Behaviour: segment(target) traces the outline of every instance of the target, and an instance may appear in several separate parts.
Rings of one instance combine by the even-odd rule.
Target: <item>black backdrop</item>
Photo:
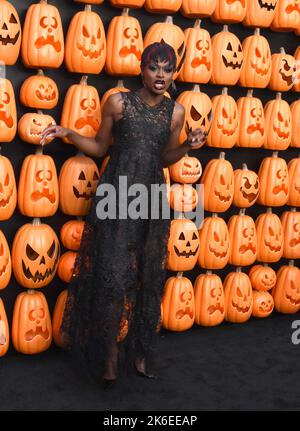
[[[225,150],[227,159],[231,161],[234,169],[240,168],[245,161],[249,168],[257,171],[263,158],[271,155],[272,151],[260,149],[252,149],[234,148],[230,150]],[[45,74],[53,78],[57,83],[60,93],[59,105],[53,111],[43,111],[53,116],[59,125],[64,97],[69,86],[80,81],[81,75],[68,72],[63,64],[60,69],[56,70],[45,69]],[[14,167],[17,183],[22,163],[26,155],[33,153],[37,147],[23,142],[16,136],[15,140],[8,144],[3,144],[1,153],[10,159]],[[30,112],[30,109],[22,106],[19,100],[19,92],[21,85],[26,78],[36,73],[35,69],[27,69],[23,64],[20,57],[16,65],[6,68],[7,77],[13,84],[17,101],[18,119],[26,112]],[[272,53],[279,52],[280,46],[284,47],[287,53],[292,54],[300,43],[300,38],[292,33],[276,33],[269,30],[262,30],[261,34],[268,38],[271,47]],[[56,140],[46,147],[44,153],[53,157],[56,163],[58,174],[64,161],[76,153],[76,148]],[[74,14],[83,9],[84,5],[70,0],[51,0],[48,2],[58,7],[62,18],[65,36],[70,22]],[[0,229],[4,232],[11,247],[14,236],[18,228],[25,223],[31,222],[31,218],[22,216],[17,209],[11,219],[0,223]],[[18,293],[25,289],[18,285],[13,276],[7,289],[0,291],[0,297],[4,300],[9,320],[11,322],[14,301]],[[98,89],[100,96],[108,89],[116,85],[118,78],[109,76],[103,70],[100,75],[89,75],[89,84],[93,85]],[[156,22],[164,20],[164,15],[149,14],[143,8],[131,10],[130,15],[139,19],[144,36],[149,26]],[[50,311],[52,312],[57,296],[67,286],[56,276],[50,285],[42,289],[48,300]],[[110,5],[109,0],[105,0],[104,5],[93,5],[93,10],[100,14],[106,30],[112,18],[121,13],[121,9],[114,8]],[[194,150],[189,153],[199,158],[204,168],[210,159],[218,157],[220,149],[205,147],[199,150]],[[17,10],[23,27],[27,8],[37,1],[31,0],[10,0]],[[55,216],[43,219],[43,222],[50,224],[59,235],[59,230],[63,223],[70,219],[58,211]],[[239,24],[229,25],[229,30],[235,33],[242,42],[245,37],[253,34],[253,30]],[[264,104],[275,97],[275,92],[265,89],[256,89],[253,94],[261,99]],[[178,25],[183,29],[193,26],[194,21],[184,18],[179,12],[173,15],[174,24]],[[202,27],[208,30],[212,36],[222,30],[222,25],[212,23],[208,17],[202,21]],[[130,89],[140,88],[141,84],[140,77],[129,77],[124,79],[124,85]],[[200,89],[211,97],[221,93],[221,86],[202,85]],[[236,86],[229,88],[229,94],[236,99],[246,94],[247,89]],[[291,148],[279,154],[288,161],[298,155],[299,150]],[[246,212],[255,219],[259,213],[265,212],[265,207],[255,205]],[[287,92],[282,97],[290,103],[299,97],[297,93]],[[182,91],[192,89],[191,84],[181,83],[177,83],[178,94]],[[237,208],[231,207],[229,211],[220,215],[227,221],[230,216],[238,212]],[[194,270],[185,274],[193,281],[195,277],[201,271],[197,266]],[[228,266],[222,271],[216,271],[222,278],[234,267]],[[287,207],[274,208],[274,212],[280,216]],[[271,267],[275,269],[288,261],[283,259]],[[100,168],[102,159],[94,159]],[[295,263],[299,266],[299,260]],[[245,268],[246,273],[249,268]]]

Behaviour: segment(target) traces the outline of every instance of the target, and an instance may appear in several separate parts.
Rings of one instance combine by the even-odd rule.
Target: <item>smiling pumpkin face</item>
[[[225,305],[225,320],[229,321],[233,323],[242,323],[247,321],[250,317],[252,313],[253,301],[253,294],[251,285],[249,277],[245,274],[241,272],[230,272],[226,277],[224,281]]]
[[[238,169],[234,171],[234,190],[233,205],[242,208],[248,208],[252,206],[256,201],[258,197],[259,191],[259,181],[258,176],[255,171],[248,170],[246,166],[245,169]]]
[[[270,293],[264,291],[258,292],[260,291],[254,291],[253,294],[253,307],[252,316],[260,318],[265,318],[269,316],[273,311],[274,307],[274,302],[273,298]]]
[[[214,12],[212,16],[212,20],[216,22],[233,23],[241,22],[244,18],[246,13],[247,5],[246,0],[217,0],[216,7]]]
[[[283,257],[289,259],[296,259],[300,258],[300,212],[295,210],[295,208],[291,211],[285,211],[281,216],[281,221],[284,234],[284,244]]]
[[[265,213],[258,216],[255,223],[256,224],[257,238],[259,238],[258,244],[257,255],[257,260],[268,263],[275,262],[279,261],[283,254],[283,232],[281,222],[279,218],[276,214],[270,213]]]
[[[245,26],[255,27],[266,28],[270,27],[275,15],[275,10],[278,0],[251,0],[253,1],[248,1],[247,10],[245,18],[243,22]]]
[[[248,275],[250,279],[253,289],[257,290],[258,291],[269,291],[269,290],[273,289],[276,283],[276,273],[271,267],[263,265],[254,265],[250,270]]]
[[[21,26],[18,14],[14,6],[10,2],[6,1],[2,1],[0,7],[0,57],[4,64],[9,65],[14,65],[18,58],[21,44]]]
[[[15,209],[17,200],[16,182],[13,167],[9,159],[4,156],[0,155],[0,221],[4,220],[8,220],[12,215]]]
[[[272,291],[272,295],[274,299],[275,309],[279,312],[287,314],[293,314],[299,311],[300,307],[300,270],[296,267],[292,265],[283,265],[277,273],[277,280],[276,285]]]
[[[222,218],[214,216],[215,217],[206,217],[199,232],[199,240],[201,245],[198,259],[198,263],[200,267],[208,269],[221,269],[225,267],[228,262],[229,256],[229,249],[230,245],[229,240],[229,235],[227,226],[225,222]]]
[[[196,279],[194,284],[195,306],[195,321],[198,325],[211,327],[220,324],[224,320],[225,312],[225,305],[223,285],[220,277],[214,274],[200,274]]]
[[[200,161],[195,157],[184,156],[177,162],[169,166],[170,175],[173,181],[185,184],[189,184],[194,183],[198,181],[201,175],[202,171],[202,167]]]
[[[271,26],[271,29],[275,31],[290,31],[294,29],[299,28],[300,24],[300,4],[299,0],[280,0],[277,7],[275,12],[275,16]]]
[[[283,150],[287,149],[291,142],[292,137],[291,126],[292,123],[290,106],[285,100],[281,100],[280,97],[276,99],[268,102],[265,106],[266,131],[266,135],[264,144],[264,148],[274,150]]]

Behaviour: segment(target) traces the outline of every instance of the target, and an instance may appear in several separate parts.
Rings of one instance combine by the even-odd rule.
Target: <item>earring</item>
[[[173,79],[171,84],[173,91],[177,91],[177,88],[174,80]]]

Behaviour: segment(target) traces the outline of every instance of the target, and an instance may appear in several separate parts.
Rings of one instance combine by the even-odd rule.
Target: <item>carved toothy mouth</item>
[[[20,35],[20,29],[13,38],[8,35],[5,37],[1,35],[0,36],[0,43],[5,46],[9,44],[11,44],[15,45]]]
[[[268,313],[272,311],[273,310],[273,306],[271,304],[269,308],[267,306],[263,307],[264,306],[259,306],[259,311],[262,313]]]
[[[227,68],[231,68],[235,70],[236,69],[241,69],[243,62],[242,60],[240,63],[238,62],[235,63],[231,61],[232,62],[227,61],[226,57],[223,54],[222,56],[223,62],[226,67]]]
[[[264,76],[268,74],[269,72],[269,68],[267,68],[263,69],[258,67],[257,64],[256,64],[251,61],[250,64],[251,66],[259,75]]]
[[[298,245],[299,243],[300,245],[300,238],[297,239],[295,238],[291,240],[290,241],[289,243],[291,247],[294,247]]]
[[[275,284],[275,280],[270,282],[266,282],[262,279],[261,281],[264,286],[269,287],[273,287]]]
[[[177,256],[182,257],[190,258],[188,257],[192,256],[195,256],[198,250],[199,246],[198,244],[195,250],[196,251],[189,250],[191,251],[187,252],[184,250],[183,252],[179,252],[178,248],[174,245],[174,249],[177,255]]]
[[[217,305],[213,305],[208,308],[208,313],[211,315],[215,313],[217,311],[219,311],[222,315],[224,312],[224,306],[223,306],[219,303],[215,304]]]
[[[43,327],[38,326],[36,329],[36,331],[31,330],[27,332],[26,331],[25,337],[26,341],[32,341],[35,337],[40,336],[46,340],[49,338],[49,332],[47,328],[44,332],[42,328]]]
[[[36,92],[35,93],[37,98],[43,101],[43,100],[50,101],[55,99],[56,95],[56,93],[54,89],[51,94],[46,94],[43,96],[40,90],[36,90]]]
[[[227,130],[223,127],[223,125],[218,122],[217,121],[217,125],[218,129],[220,129],[224,135],[228,136],[232,136],[235,132],[236,130],[237,129]]]
[[[125,57],[131,54],[135,55],[138,60],[141,60],[141,51],[137,49],[136,45],[131,45],[130,48],[129,48],[125,46],[124,47],[120,49],[119,53],[120,57]]]
[[[13,193],[13,189],[11,189],[9,195],[8,194],[6,199],[4,198],[3,197],[0,201],[0,207],[4,207],[7,206],[7,205],[10,201],[10,199]]]
[[[43,198],[43,197],[48,199],[51,203],[55,203],[55,194],[49,192],[49,188],[43,188],[42,192],[38,191],[36,191],[31,194],[31,198],[33,201],[37,201]]]
[[[98,49],[100,50],[96,50],[92,52],[90,49],[87,49],[82,45],[78,42],[77,43],[77,48],[81,51],[84,56],[84,57],[88,57],[91,59],[99,58],[101,55],[104,48],[104,44],[101,45],[103,46]]]
[[[287,196],[288,194],[288,188],[286,188],[284,183],[283,183],[279,186],[275,186],[273,189],[273,193],[275,194],[279,194],[282,190]]]
[[[8,265],[9,261],[7,258],[6,261],[2,268],[0,270],[0,277],[5,273]]]
[[[296,306],[300,305],[300,297],[299,299],[295,299],[291,296],[286,293],[286,295],[285,295],[288,300],[289,300],[292,305],[296,305]]]
[[[195,171],[190,172],[192,171],[183,171],[181,172],[181,176],[188,179],[195,177],[198,177],[200,174],[200,170],[193,170]]]
[[[264,241],[265,245],[272,251],[274,252],[278,252],[281,251],[282,247],[281,245],[277,246],[272,246],[272,244],[265,240]]]
[[[27,279],[31,279],[34,282],[38,282],[43,281],[52,275],[55,271],[57,266],[59,255],[59,251],[58,251],[52,268],[47,268],[44,274],[42,274],[38,269],[35,274],[35,275],[32,274],[29,268],[30,267],[26,267],[25,263],[22,259],[22,265],[23,273]]]
[[[280,130],[280,128],[275,128],[277,127],[273,126],[273,130],[277,133],[278,137],[279,137],[283,139],[287,139],[289,137],[290,133],[289,131],[285,132]]]
[[[85,192],[81,194],[80,194],[78,190],[74,185],[73,188],[73,192],[76,198],[85,198],[83,199],[88,200],[92,198],[94,194],[93,192],[89,193]]]
[[[239,248],[239,252],[243,254],[247,252],[247,251],[251,251],[254,255],[256,252],[256,247],[251,243],[250,243],[246,246],[247,245],[243,245]]]
[[[187,307],[183,310],[178,310],[176,313],[175,318],[177,319],[181,319],[185,316],[187,315],[188,316],[192,319],[194,318],[194,311],[189,307]]]
[[[244,191],[242,190],[242,186],[240,189],[244,198],[250,203],[255,200],[258,195],[258,191],[257,193],[252,193],[248,194]]]
[[[275,5],[265,2],[261,1],[263,0],[258,0],[258,2],[261,8],[263,9],[267,9],[267,11],[274,11],[276,6],[276,2]]]
[[[292,86],[294,81],[295,81],[296,78],[294,74],[290,75],[285,75],[281,69],[279,72],[282,78],[282,80],[286,82],[287,84],[287,86]]]
[[[286,12],[289,14],[290,14],[295,11],[299,13],[300,15],[300,8],[299,4],[295,3],[297,4],[291,5],[293,4],[289,4],[286,8]]]
[[[260,133],[262,137],[264,134],[264,129],[262,128],[260,123],[256,123],[255,125],[251,125],[247,128],[247,132],[248,134],[252,134],[256,132],[256,131]]]
[[[247,305],[243,307],[241,307],[233,301],[232,300],[232,304],[235,309],[240,313],[245,313],[249,312],[250,308],[251,307]]]
[[[7,117],[4,111],[0,110],[0,121],[3,121],[6,125],[8,128],[12,128],[14,123],[13,122],[13,118],[11,116]]]
[[[219,252],[217,251],[209,245],[209,251],[213,253],[216,257],[220,257],[222,258],[226,257],[228,251],[228,247],[227,250],[223,252]]]
[[[222,202],[226,202],[230,201],[231,198],[231,194],[230,194],[226,196],[224,196],[219,192],[215,189],[215,195],[219,197],[219,198]]]

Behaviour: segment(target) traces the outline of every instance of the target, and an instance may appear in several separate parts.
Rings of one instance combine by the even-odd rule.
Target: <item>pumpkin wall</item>
[[[263,159],[272,155],[272,149],[236,147],[223,149],[206,146],[198,150],[190,151],[189,155],[198,157],[204,169],[210,160],[218,158],[221,151],[225,152],[226,159],[230,161],[234,169],[242,168],[243,163],[247,163],[248,168],[258,172]],[[64,63],[57,69],[44,69],[45,73],[56,82],[59,92],[59,102],[55,108],[43,111],[60,123],[64,99],[70,86],[74,84],[78,84],[83,74],[68,71]],[[20,103],[20,92],[21,86],[25,79],[35,74],[37,70],[26,67],[20,55],[16,63],[6,68],[6,77],[13,83],[16,99],[18,120],[27,112],[34,112],[34,109],[27,108]],[[25,142],[17,135],[12,142],[2,144],[2,155],[8,157],[14,168],[17,184],[20,177],[21,167],[25,157],[35,152],[37,146]],[[268,28],[261,30],[261,34],[266,37],[269,42],[272,53],[279,53],[282,46],[286,53],[293,55],[300,43],[300,38],[292,32],[276,32]],[[57,140],[44,147],[44,153],[54,158],[58,175],[65,160],[77,153],[76,148]],[[17,207],[11,218],[6,221],[0,221],[0,228],[6,236],[10,249],[17,231],[22,225],[31,222],[32,218],[22,215]],[[54,5],[60,10],[65,37],[71,20],[76,13],[84,8],[84,3],[67,0],[49,0],[50,4]],[[110,75],[103,69],[100,74],[88,74],[88,83],[96,87],[101,98],[105,91],[117,85],[118,77]],[[163,21],[167,14],[150,13],[143,8],[130,9],[130,15],[138,19],[144,36],[149,27],[154,23]],[[15,276],[12,276],[9,286],[1,292],[1,297],[4,301],[9,320],[11,323],[14,302],[18,294],[25,290],[17,282]],[[59,293],[67,286],[56,274],[51,283],[41,289],[48,301],[51,315]],[[100,15],[106,32],[111,20],[121,13],[121,9],[113,7],[108,0],[100,5],[93,5],[93,9]],[[59,209],[53,216],[43,218],[43,222],[49,224],[58,235],[61,227],[64,223],[74,217],[65,216]],[[203,18],[201,25],[212,36],[223,30],[223,23],[218,23],[217,12],[213,22],[210,18]],[[35,2],[31,0],[10,0],[18,12],[23,29],[26,11]],[[229,30],[237,36],[241,42],[247,37],[253,34],[253,30],[238,23],[229,24]],[[263,105],[276,97],[276,92],[269,88],[258,88],[254,90],[254,95],[262,101]],[[200,84],[201,90],[211,98],[221,94],[223,86],[219,83]],[[183,16],[180,12],[172,13],[174,23],[184,30],[194,25],[194,19],[189,19]],[[228,86],[228,94],[236,100],[247,94],[248,88],[237,85]],[[124,78],[124,86],[130,89],[141,87],[141,81],[139,76]],[[193,89],[193,84],[176,79],[177,93],[174,97],[178,97],[183,91]],[[279,153],[288,162],[292,159],[298,157],[298,149],[290,147]],[[247,210],[247,214],[255,220],[259,214],[264,213],[266,207],[256,204]],[[237,207],[231,206],[228,210],[220,215],[227,222],[231,216],[236,215],[239,211]],[[299,98],[298,93],[290,91],[281,96],[290,104]],[[221,39],[215,42],[220,44],[220,52],[225,52],[227,41],[226,31]],[[192,280],[202,271],[197,265],[193,271],[188,271],[184,274]],[[223,279],[234,267],[228,264],[224,269],[215,272]],[[273,208],[273,213],[280,215],[291,207],[282,206]],[[76,50],[66,46],[69,51],[67,55],[70,64],[75,61],[72,55]],[[276,269],[287,263],[287,259],[282,259],[271,266]],[[245,70],[243,79],[247,80],[250,74],[250,70]],[[266,179],[265,187],[267,196],[270,187]],[[100,168],[102,159],[95,159],[96,164]],[[299,268],[299,259],[294,262]],[[244,272],[248,272],[247,266]]]

